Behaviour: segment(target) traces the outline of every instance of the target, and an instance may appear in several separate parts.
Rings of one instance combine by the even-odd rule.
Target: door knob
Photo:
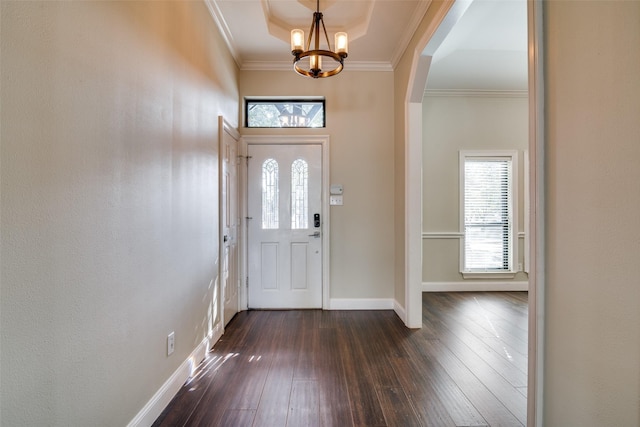
[[[318,231],[314,232],[315,233],[309,235],[309,237],[313,237],[317,238],[321,236],[321,235],[320,231]]]

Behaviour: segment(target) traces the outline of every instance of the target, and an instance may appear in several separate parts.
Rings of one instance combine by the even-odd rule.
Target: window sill
[[[485,271],[487,272],[479,271],[474,271],[472,272],[466,271],[461,272],[464,279],[511,279],[516,276],[517,272],[511,271],[498,272],[496,271]]]

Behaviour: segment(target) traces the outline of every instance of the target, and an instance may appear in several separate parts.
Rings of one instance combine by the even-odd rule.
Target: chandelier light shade
[[[344,60],[348,55],[348,37],[346,32],[336,32],[334,41],[335,51],[332,51],[322,14],[319,10],[319,0],[317,0],[317,9],[314,13],[309,35],[305,43],[304,31],[299,29],[295,29],[291,31],[291,50],[294,57],[294,69],[298,74],[314,78],[322,78],[336,75],[342,71],[344,64]],[[321,38],[320,26],[322,28],[326,42],[327,49],[320,49],[320,36]],[[329,62],[328,68],[323,68],[323,57],[329,60],[324,61],[325,65]]]

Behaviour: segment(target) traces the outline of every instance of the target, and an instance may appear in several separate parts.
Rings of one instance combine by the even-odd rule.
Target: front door
[[[248,308],[322,308],[322,146],[318,144],[305,144],[267,145],[249,145],[248,192],[248,267],[249,279]]]
[[[221,230],[222,236],[221,259],[221,283],[223,306],[223,318],[225,326],[239,310],[238,292],[240,283],[238,233],[239,235],[239,218],[238,153],[238,136],[227,126],[221,120],[221,210]]]

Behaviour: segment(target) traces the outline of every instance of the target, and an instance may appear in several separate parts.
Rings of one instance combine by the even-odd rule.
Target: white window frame
[[[518,206],[519,202],[518,195],[518,150],[461,150],[459,153],[459,207],[459,227],[462,238],[460,240],[460,271],[464,279],[505,279],[514,278],[518,270]],[[482,271],[480,270],[465,270],[465,164],[467,159],[488,160],[511,160],[511,211],[512,215],[511,222],[511,230],[508,239],[510,248],[509,255],[509,263],[510,269],[501,271],[491,270]]]

